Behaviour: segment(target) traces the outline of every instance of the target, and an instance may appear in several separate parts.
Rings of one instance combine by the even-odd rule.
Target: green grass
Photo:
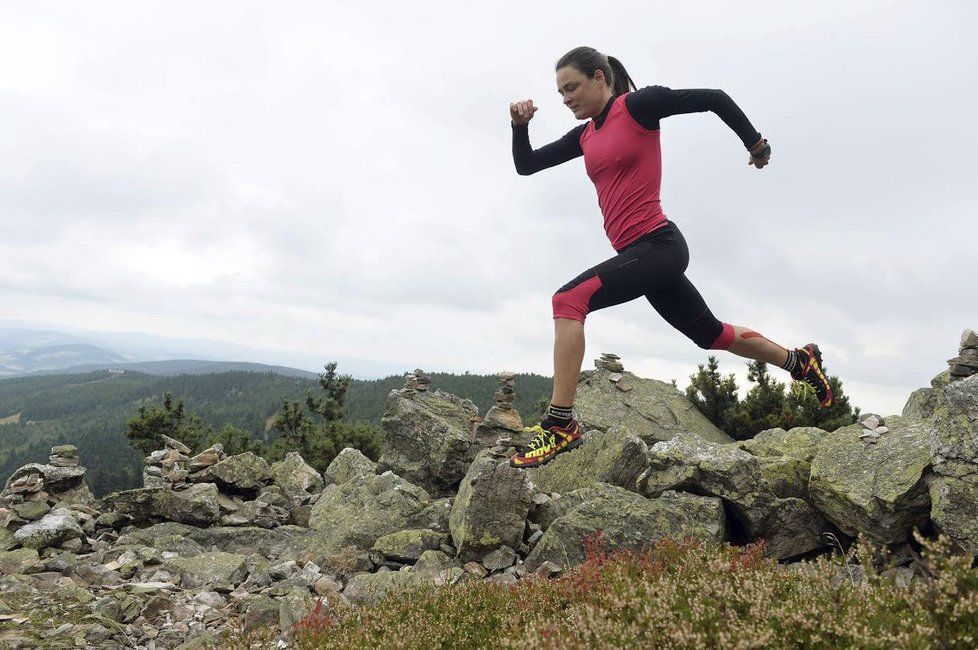
[[[645,554],[606,553],[593,541],[585,564],[558,580],[528,579],[511,588],[481,581],[451,587],[423,588],[388,596],[376,605],[358,610],[343,608],[320,608],[294,628],[298,648],[466,648],[491,647],[598,648],[642,647],[673,648],[839,648],[972,648],[978,628],[978,576],[971,557],[951,555],[945,541],[925,542],[922,563],[932,577],[915,577],[910,587],[899,587],[872,567],[873,550],[864,544],[858,545],[867,579],[854,585],[844,574],[842,558],[822,558],[791,571],[764,557],[763,546],[737,547],[665,540]]]

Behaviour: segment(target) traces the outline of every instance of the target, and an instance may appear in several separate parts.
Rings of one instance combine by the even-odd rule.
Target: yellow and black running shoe
[[[817,345],[810,343],[802,348],[796,349],[798,356],[798,364],[796,370],[790,374],[794,380],[805,382],[813,388],[821,406],[827,408],[833,404],[833,392],[822,367],[821,353]]]
[[[526,452],[517,454],[512,457],[510,462],[512,466],[525,468],[541,466],[560,453],[575,448],[583,442],[580,428],[576,419],[572,419],[569,425],[565,427],[554,425],[545,429],[539,425],[524,428],[524,432],[531,432],[535,434],[529,444]]]

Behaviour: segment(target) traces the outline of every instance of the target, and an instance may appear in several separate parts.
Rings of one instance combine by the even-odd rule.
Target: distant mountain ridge
[[[171,359],[173,360],[125,362],[111,361],[102,361],[65,367],[40,370],[19,373],[7,374],[0,364],[0,379],[29,376],[64,374],[82,374],[100,370],[113,370],[136,371],[158,376],[173,376],[185,374],[215,374],[234,371],[255,372],[269,372],[286,376],[307,379],[314,379],[318,377],[318,373],[295,368],[250,362],[216,361],[197,359]]]
[[[132,359],[97,346],[83,343],[62,343],[14,349],[0,349],[0,378],[7,376],[16,376],[46,371],[53,372],[66,372],[65,368],[84,366],[91,368],[100,368],[133,361]]]

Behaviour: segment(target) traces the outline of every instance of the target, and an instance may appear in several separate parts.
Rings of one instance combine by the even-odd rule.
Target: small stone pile
[[[414,392],[420,392],[427,393],[431,380],[430,376],[421,369],[417,368],[411,373],[407,373],[405,380],[403,395],[408,398],[416,393]]]
[[[146,458],[143,476],[144,488],[166,488],[176,490],[186,489],[195,483],[192,476],[228,458],[220,442],[191,457],[191,451],[184,443],[162,434],[164,449],[155,451]]]
[[[67,444],[52,447],[49,459],[49,464],[58,467],[75,467],[79,466],[79,457],[77,447]]]
[[[960,342],[958,356],[948,360],[952,381],[962,379],[978,373],[978,334],[970,329],[966,329],[962,334]]]
[[[889,429],[885,424],[884,419],[879,415],[870,413],[862,416],[859,422],[865,430],[859,434],[859,438],[864,442],[870,444],[876,444],[882,434],[888,433]]]
[[[512,405],[515,398],[515,372],[499,372],[497,376],[498,387],[494,394],[494,404],[486,414],[482,421],[475,424],[474,430],[476,441],[486,446],[508,446],[511,442],[518,445],[528,443],[530,436],[523,436],[524,427],[520,414]]]
[[[609,380],[620,390],[624,392],[629,392],[632,388],[623,381],[624,366],[620,361],[621,357],[612,353],[602,353],[601,358],[595,360],[595,368],[610,371]]]

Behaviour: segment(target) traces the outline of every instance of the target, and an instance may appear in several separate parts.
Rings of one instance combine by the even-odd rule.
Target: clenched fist
[[[534,107],[532,98],[527,100],[519,101],[510,104],[510,114],[513,124],[518,125],[526,125],[532,118],[538,107]]]
[[[750,157],[747,165],[753,165],[759,169],[764,167],[769,163],[771,154],[771,147],[765,138],[761,138],[758,142],[749,149]]]

